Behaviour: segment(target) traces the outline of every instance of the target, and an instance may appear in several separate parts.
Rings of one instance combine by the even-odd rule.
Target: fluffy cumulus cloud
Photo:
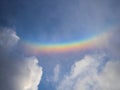
[[[23,55],[17,52],[19,51],[16,50],[12,48],[16,47],[18,46],[16,46],[19,39],[19,38],[14,31],[13,31],[9,29],[2,29],[0,32],[0,90],[38,90],[38,86],[40,82],[42,75],[42,67],[38,65],[39,61],[34,57],[33,56],[31,57],[26,57]]]
[[[120,68],[119,70],[120,66],[120,61],[114,61],[116,62],[111,61],[109,62],[108,62],[102,73],[100,75],[98,79],[98,80],[101,90],[120,90],[120,84],[119,86],[120,82],[120,76],[119,78],[120,72]]]
[[[60,83],[58,88],[57,86],[57,90],[120,90],[120,85],[119,87],[120,79],[119,77],[120,73],[120,69],[119,71],[120,65],[120,61],[113,61],[111,60],[106,62],[106,65],[105,62],[105,55],[101,54],[103,55],[86,55],[83,59],[78,61],[72,66],[70,74],[65,76],[63,80]],[[103,63],[104,61],[104,65]]]
[[[30,58],[26,58],[26,59],[18,69],[19,69],[18,75],[14,76],[17,77],[13,79],[14,83],[14,85],[18,86],[17,87],[16,90],[38,90],[38,86],[41,79],[42,73],[42,68],[38,66],[38,60],[34,57],[28,57]]]

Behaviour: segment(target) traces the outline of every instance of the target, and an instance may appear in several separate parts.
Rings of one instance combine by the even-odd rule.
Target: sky
[[[0,0],[0,90],[120,90],[120,69],[120,42],[119,38],[120,34],[120,0]]]

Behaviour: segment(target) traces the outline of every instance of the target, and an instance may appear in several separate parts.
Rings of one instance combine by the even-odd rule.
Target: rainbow
[[[58,53],[63,52],[65,52],[79,50],[81,49],[82,50],[86,49],[90,47],[91,47],[92,44],[90,40],[86,41],[88,40],[84,41],[74,42],[69,43],[55,44],[50,44],[46,45],[40,44],[35,43],[31,45],[32,44],[26,44],[26,48],[27,46],[32,52],[36,53],[40,52],[51,53],[49,52],[54,53],[60,52]]]
[[[83,40],[66,43],[63,43],[49,44],[33,43],[31,42],[25,42],[25,45],[28,51],[38,54],[37,53],[43,52],[46,53],[58,53],[67,52],[81,50],[85,50],[93,48],[97,46],[99,46],[103,44],[104,44],[104,43],[106,39],[107,38],[111,35],[110,34],[109,32],[114,29],[116,28],[111,27],[113,28],[108,28],[108,30],[105,30],[107,31],[102,33],[91,37]]]

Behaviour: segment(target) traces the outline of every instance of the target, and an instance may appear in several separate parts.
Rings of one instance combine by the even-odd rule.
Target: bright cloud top
[[[88,55],[86,56],[82,59],[83,60],[78,61],[72,66],[70,74],[65,76],[61,82],[59,86],[58,88],[57,86],[57,90],[119,90],[120,88],[119,84],[120,82],[119,76],[120,72],[119,67],[120,69],[120,61],[109,61],[104,65],[106,66],[102,65],[102,62],[104,62],[104,59],[105,55]],[[100,68],[103,68],[102,71],[99,71]]]
[[[28,57],[30,58],[26,58],[25,62],[21,65],[19,75],[14,77],[16,77],[14,80],[14,82],[17,84],[15,84],[17,88],[21,88],[18,90],[38,90],[38,86],[40,82],[42,74],[42,68],[38,66],[38,60],[34,57]]]
[[[0,76],[0,80],[3,82],[0,82],[1,87],[0,88],[2,90],[38,90],[38,86],[40,82],[42,76],[43,70],[42,72],[42,67],[38,65],[39,61],[34,57],[33,56],[31,57],[25,57],[21,52],[21,54],[16,51],[15,53],[13,47],[13,46],[16,47],[17,43],[19,39],[19,38],[14,31],[12,31],[8,29],[3,29],[0,33],[0,73],[1,71]]]

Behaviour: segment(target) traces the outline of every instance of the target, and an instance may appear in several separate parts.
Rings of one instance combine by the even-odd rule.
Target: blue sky
[[[120,72],[119,67],[120,69],[120,42],[119,38],[120,30],[120,1],[118,0],[10,0],[12,1],[6,0],[1,0],[0,3],[0,69],[0,89],[5,90],[120,90],[119,84],[120,80],[119,76]],[[92,37],[97,38],[95,42],[94,41],[94,46],[89,49],[72,51],[71,52],[53,53],[51,50],[51,53],[46,53],[38,52],[37,54],[33,52],[29,52],[30,48],[25,46],[26,43],[30,45],[36,44],[52,44],[52,45],[56,44],[67,43],[71,44],[76,41],[86,40]],[[98,34],[101,36],[97,39]]]

